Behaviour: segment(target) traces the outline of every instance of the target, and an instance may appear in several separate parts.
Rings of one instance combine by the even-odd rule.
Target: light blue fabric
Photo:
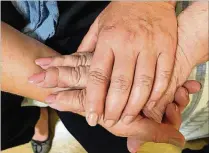
[[[23,15],[23,16],[27,22],[27,24],[22,31],[24,33],[42,42],[43,42],[47,39],[52,37],[55,33],[56,26],[58,21],[59,13],[57,3],[56,1],[37,1],[33,0],[35,1],[12,1],[13,4],[20,14]]]

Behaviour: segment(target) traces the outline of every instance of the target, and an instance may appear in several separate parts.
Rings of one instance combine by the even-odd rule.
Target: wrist
[[[191,5],[184,11],[179,15],[178,20],[178,43],[182,48],[182,49],[190,62],[191,62],[192,66],[193,67],[197,65],[205,62],[208,61],[209,56],[208,51],[208,6],[203,2],[196,2]]]

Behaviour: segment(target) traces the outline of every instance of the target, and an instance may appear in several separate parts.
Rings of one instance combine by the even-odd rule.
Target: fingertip
[[[37,84],[43,82],[45,78],[46,74],[45,72],[40,72],[42,73],[38,73],[33,75],[28,78],[28,82],[33,84]]]
[[[48,58],[50,57],[46,58],[40,58],[35,60],[36,65],[43,66],[47,66],[52,62],[52,58]]]
[[[188,91],[191,95],[192,94],[198,92],[202,87],[201,83],[197,82],[199,81],[193,80],[189,80],[187,81],[183,84],[183,88],[184,86]]]
[[[188,90],[184,87],[179,87],[176,92],[174,96],[175,103],[179,106],[182,107],[188,106],[187,105],[189,102],[189,94]]]
[[[99,118],[98,114],[94,112],[90,112],[92,113],[88,113],[86,118],[87,122],[90,126],[96,126],[98,124]]]
[[[138,153],[136,152],[140,150],[139,149],[141,145],[141,144],[140,140],[139,140],[135,138],[127,138],[127,147],[130,153]]]

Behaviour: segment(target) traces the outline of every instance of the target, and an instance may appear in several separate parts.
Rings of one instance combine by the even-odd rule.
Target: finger
[[[122,54],[124,55],[116,55],[115,61],[111,78],[111,81],[106,101],[105,110],[105,115],[104,119],[106,127],[110,127],[114,125],[119,119],[126,104],[128,100],[129,95],[133,80],[135,65],[136,60],[136,56],[133,55],[132,57]],[[127,51],[121,51],[123,50],[120,51],[128,54]]]
[[[142,132],[143,134],[140,135],[140,133],[138,136],[130,137],[127,139],[127,146],[130,152],[136,153],[136,152],[140,150],[140,146],[146,142],[153,141],[153,142],[162,143],[167,143],[175,145],[179,147],[183,147],[184,145],[184,138],[178,131],[179,128],[181,123],[181,115],[179,110],[177,106],[173,103],[174,104],[168,104],[167,108],[166,109],[165,120],[163,124],[159,124],[155,122],[150,122],[150,119],[146,124],[144,127],[145,123],[140,123],[141,134]],[[143,133],[143,131],[147,131],[145,132]]]
[[[73,91],[67,90],[69,91],[62,91],[55,94],[52,94],[48,96],[45,100],[51,108],[61,111],[70,111],[75,113],[79,113],[84,112],[85,93],[85,90],[71,90]]]
[[[152,88],[153,81],[157,56],[155,55],[153,55],[149,52],[141,52],[138,56],[135,74],[131,92],[129,99],[122,116],[122,119],[125,124],[128,124],[134,120],[141,110],[147,101],[150,94],[150,92]]]
[[[140,146],[146,142],[147,142],[166,143],[174,145],[178,147],[183,148],[184,144],[185,144],[185,140],[182,134],[171,125],[167,124],[161,124],[154,122],[150,120],[144,120],[142,121],[141,121],[138,127],[140,129],[137,136],[128,137],[127,146],[130,152],[136,152],[140,150]]]
[[[180,112],[182,112],[188,104],[189,102],[189,94],[187,89],[183,87],[179,87],[176,92],[175,94],[174,101],[176,103],[180,110]]]
[[[96,45],[98,37],[98,20],[97,18],[91,26],[88,32],[83,39],[77,51],[78,52],[91,52],[95,50]]]
[[[178,106],[180,110],[181,113],[189,103],[190,99],[189,101],[189,94],[192,94],[198,92],[201,88],[201,87],[200,83],[194,80],[190,80],[186,81],[183,85],[183,86],[178,88],[175,94],[174,102],[175,100],[175,102]]]
[[[48,88],[60,87],[61,88],[83,88],[86,86],[87,82],[88,73],[89,69],[89,66],[79,66],[77,67],[54,67],[46,69],[45,71],[37,74],[35,74],[29,78],[29,82],[37,85],[41,87]]]
[[[101,117],[103,113],[105,100],[106,99],[107,91],[112,70],[112,66],[114,61],[114,56],[112,51],[105,42],[101,41],[100,40],[97,44],[96,50],[94,54],[94,57],[91,64],[87,85],[87,99],[85,107],[86,113],[86,119],[89,125],[91,126],[95,126]]]
[[[173,76],[171,80],[170,84],[167,90],[164,94],[162,98],[157,102],[159,103],[155,103],[155,106],[151,109],[149,108],[149,104],[147,103],[143,109],[143,113],[149,118],[159,123],[161,123],[162,119],[163,116],[166,108],[169,103],[173,102],[174,98],[174,95],[177,87],[176,86],[177,83],[176,82],[175,74],[173,74]]]
[[[163,115],[165,111],[166,106],[174,100],[173,98],[177,87],[176,86],[177,82],[176,84],[175,74],[173,74],[173,76],[171,80],[171,83],[168,88],[165,94],[164,95],[159,101],[155,107],[151,110],[148,109],[146,105],[143,109],[143,113],[149,118],[154,120],[159,123],[161,122]],[[193,93],[199,91],[201,87],[201,86],[198,82],[194,81],[187,81],[183,86],[187,88],[189,92],[189,93]],[[188,103],[189,98],[187,99],[185,95],[184,97],[184,101],[185,102],[181,103],[185,105],[185,106],[179,107],[180,111],[181,111],[186,107],[185,103]],[[177,101],[179,102],[180,100],[178,99]],[[183,90],[182,92],[179,93],[183,93]]]
[[[165,123],[169,124],[171,125],[178,130],[180,127],[182,121],[181,120],[181,115],[179,107],[174,103],[170,103],[170,105],[169,103],[166,109],[165,116],[164,124]]]
[[[151,94],[147,103],[147,108],[151,110],[156,105],[157,101],[159,101],[162,96],[165,92],[168,87],[168,86],[170,82],[173,69],[174,61],[174,56],[169,54],[169,55],[162,53],[159,56],[158,61],[157,59],[157,64],[155,77],[155,81]]]
[[[135,121],[128,125],[126,125],[119,121],[116,125],[110,128],[107,128],[107,130],[116,135],[125,137],[129,136],[130,137],[134,135],[138,135],[140,139],[144,142],[151,141],[157,142],[172,143],[176,145],[182,146],[182,144],[184,141],[181,134],[180,134],[173,128],[164,124],[159,124],[148,119],[143,119],[139,117],[135,120]],[[86,99],[85,96],[85,90],[76,90],[72,91],[64,91],[60,92],[55,95],[51,95],[47,97],[46,102],[48,102],[49,106],[55,109],[62,111],[71,111],[79,114],[83,116],[85,115],[84,110],[84,104]],[[99,123],[104,127],[104,123],[102,119],[101,119]],[[159,130],[164,132],[160,133]]]
[[[189,94],[193,94],[197,92],[201,89],[201,84],[197,81],[193,80],[189,80],[187,81],[183,84],[183,88],[184,87],[188,90]]]
[[[45,58],[40,58],[35,60],[35,63],[41,67],[41,68],[46,69],[50,67],[59,66],[69,66],[73,67],[82,66],[90,66],[91,61],[93,56],[93,53],[85,52],[83,53],[75,53],[71,55],[64,55],[51,57]]]

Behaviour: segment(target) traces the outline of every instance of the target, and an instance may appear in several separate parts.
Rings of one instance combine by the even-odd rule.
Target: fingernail
[[[47,102],[49,104],[53,103],[54,101],[55,103],[56,97],[58,95],[55,94],[51,94],[53,95],[49,95],[45,100],[45,102]]]
[[[28,81],[31,83],[36,84],[41,82],[44,81],[45,77],[45,72],[40,72],[42,73],[35,74],[27,79],[29,80]]]
[[[37,59],[36,58],[35,63],[40,66],[45,66],[49,65],[52,61],[52,58],[39,58],[41,59]]]
[[[95,113],[94,112],[90,113],[87,117],[87,121],[90,126],[96,126],[98,122],[99,116]]]
[[[181,148],[183,148],[182,144],[181,144],[179,139],[173,138],[169,140],[169,143]]]
[[[115,121],[113,120],[106,120],[105,122],[105,126],[108,127],[112,127],[114,125]]]
[[[125,116],[122,121],[123,121],[124,124],[128,124],[132,122],[134,118],[134,116]]]
[[[155,107],[156,101],[151,101],[148,105],[148,110],[151,110]]]

